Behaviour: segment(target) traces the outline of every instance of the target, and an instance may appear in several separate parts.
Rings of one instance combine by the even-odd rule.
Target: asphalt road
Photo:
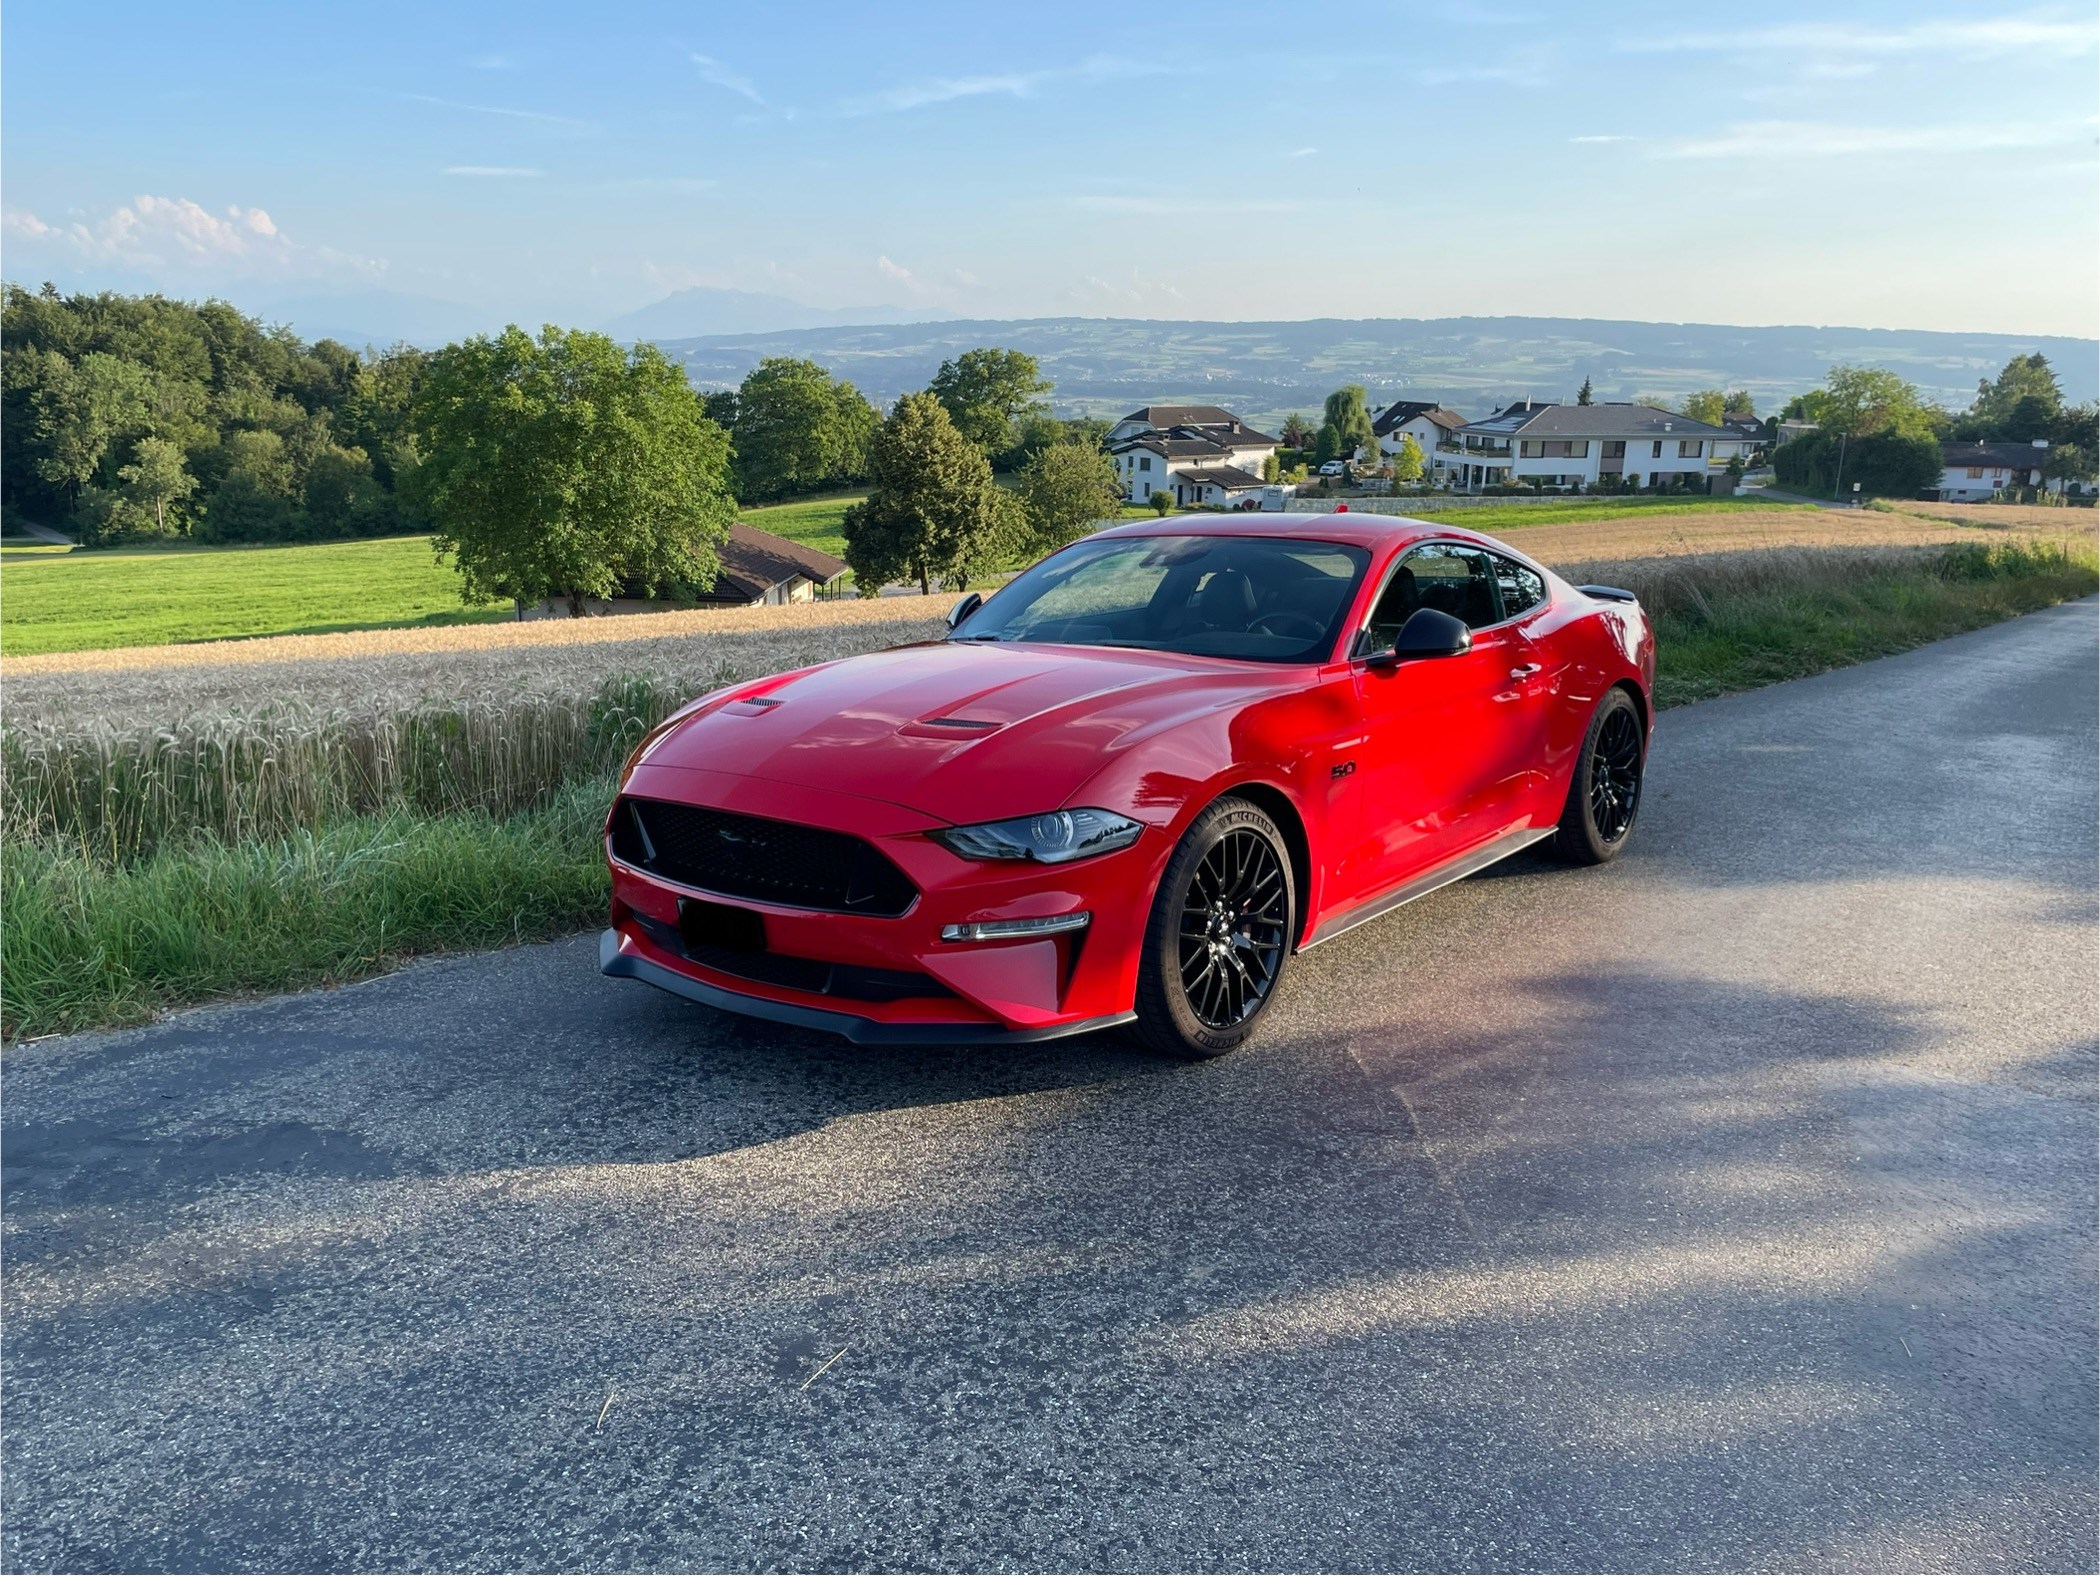
[[[594,973],[594,938],[426,965],[355,988],[192,1013],[136,1033],[27,1045],[5,1059],[4,1556],[8,1568],[1863,1568],[2092,1568],[2096,1561],[2096,618],[2085,602],[1878,663],[1666,715],[1636,851],[1601,872],[1524,862],[1452,888],[1301,959],[1266,1042],[1214,1065],[1168,1065],[1107,1039],[1000,1052],[883,1052],[726,1018]]]

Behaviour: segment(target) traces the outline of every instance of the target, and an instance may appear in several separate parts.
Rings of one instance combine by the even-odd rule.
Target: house
[[[1983,501],[2002,490],[2043,486],[2043,467],[2047,460],[2048,440],[2038,439],[2028,443],[2006,441],[1945,443],[1941,445],[1942,472],[1936,495],[1942,501]]]
[[[1213,406],[1154,405],[1130,413],[1112,427],[1103,443],[1129,501],[1143,503],[1156,492],[1170,492],[1179,506],[1194,506],[1210,502],[1232,508],[1260,495],[1264,463],[1280,446],[1279,440],[1255,430],[1228,411]]]
[[[1464,424],[1437,451],[1439,463],[1451,469],[1453,485],[1467,490],[1521,483],[1558,491],[1625,481],[1638,486],[1689,485],[1711,492],[1730,490],[1729,461],[1744,457],[1752,442],[1744,434],[1639,404],[1613,403],[1570,405],[1523,400],[1478,421]]]
[[[1466,423],[1465,417],[1434,402],[1396,401],[1373,419],[1373,432],[1382,454],[1389,457],[1399,454],[1406,437],[1413,436],[1426,460],[1422,482],[1441,483],[1449,478],[1438,473],[1445,467],[1438,454],[1439,445],[1449,442]]]
[[[829,586],[848,570],[845,562],[832,555],[737,521],[717,551],[721,569],[710,589],[681,596],[649,597],[640,585],[629,585],[612,599],[586,598],[583,603],[583,616],[658,612],[700,607],[775,605],[813,601],[819,590]],[[573,616],[569,597],[552,597],[518,613],[524,620]]]

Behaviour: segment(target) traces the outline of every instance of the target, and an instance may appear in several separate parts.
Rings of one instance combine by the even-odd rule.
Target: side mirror
[[[946,626],[952,630],[956,628],[983,604],[983,597],[977,592],[973,591],[966,594],[953,605],[946,616]]]
[[[1407,660],[1455,656],[1470,651],[1471,630],[1462,620],[1434,608],[1418,608],[1408,619],[1399,632],[1390,651],[1374,654],[1369,660],[1372,666],[1388,666]]]

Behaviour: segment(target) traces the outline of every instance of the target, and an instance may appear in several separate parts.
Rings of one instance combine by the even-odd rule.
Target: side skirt
[[[1327,918],[1298,949],[1300,953],[1475,873],[1555,834],[1555,826],[1522,828],[1502,834],[1368,901],[1358,908]]]

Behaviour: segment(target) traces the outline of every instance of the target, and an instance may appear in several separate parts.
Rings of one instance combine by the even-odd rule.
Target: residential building
[[[1449,480],[1445,458],[1439,455],[1440,446],[1451,442],[1466,423],[1466,417],[1435,402],[1395,401],[1373,420],[1373,432],[1382,455],[1389,457],[1399,454],[1406,437],[1413,436],[1423,454],[1425,466],[1421,481],[1425,484],[1441,484]]]
[[[1232,508],[1260,495],[1263,466],[1280,441],[1254,429],[1229,412],[1214,406],[1155,405],[1131,413],[1112,427],[1104,443],[1128,500],[1144,503],[1156,492],[1170,492],[1178,505],[1220,504]]]
[[[1692,485],[1704,491],[1727,491],[1729,461],[1746,456],[1753,443],[1744,434],[1643,405],[1620,403],[1569,405],[1524,400],[1461,428],[1437,448],[1439,463],[1451,468],[1453,485],[1468,490],[1507,484],[1535,485],[1550,490],[1588,489],[1604,479],[1641,486]]]
[[[711,589],[683,596],[649,597],[640,585],[630,585],[610,599],[587,598],[583,602],[583,617],[669,611],[697,607],[773,605],[808,602],[847,571],[846,562],[832,555],[737,521],[717,551],[721,569]],[[519,612],[525,620],[573,616],[570,598],[554,597]]]
[[[1941,501],[1984,501],[2002,490],[2043,486],[2048,445],[2046,438],[2027,443],[2007,441],[1945,443],[1941,445],[1942,473],[1937,493]]]

